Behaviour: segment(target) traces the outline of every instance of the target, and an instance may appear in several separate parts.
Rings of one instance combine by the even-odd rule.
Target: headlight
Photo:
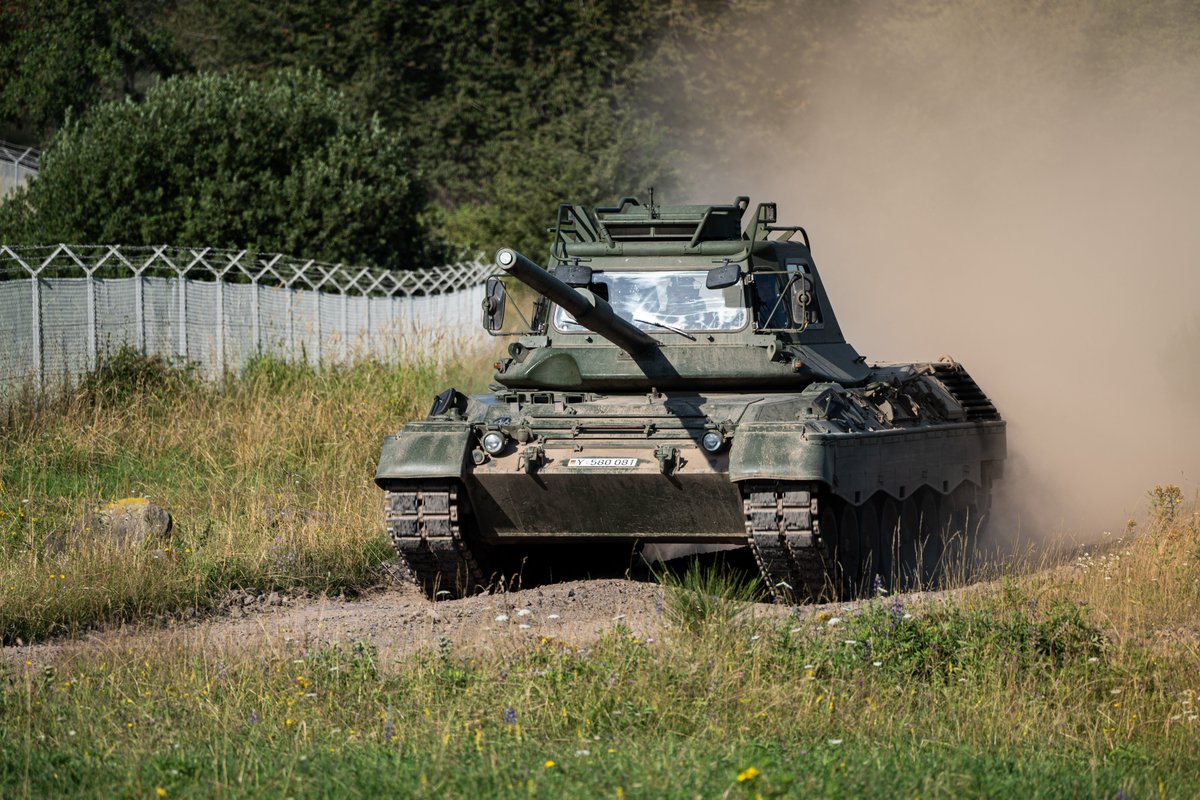
[[[713,431],[709,431],[704,434],[701,440],[701,445],[707,452],[714,453],[721,449],[725,441],[719,432]]]
[[[481,440],[483,449],[490,454],[495,455],[505,448],[506,438],[503,433],[496,431],[492,431],[485,434]]]

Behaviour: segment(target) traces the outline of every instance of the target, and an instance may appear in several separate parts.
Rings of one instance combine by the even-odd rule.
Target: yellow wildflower
[[[746,782],[755,779],[760,773],[755,767],[751,766],[739,773],[737,777],[738,782]]]
[[[548,760],[544,762],[544,767],[548,769],[554,767],[556,763],[552,760]]]

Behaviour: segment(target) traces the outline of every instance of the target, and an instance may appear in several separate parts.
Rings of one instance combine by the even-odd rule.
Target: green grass
[[[1154,487],[1148,517],[1113,551],[1010,576],[989,586],[911,600],[880,597],[852,611],[778,617],[754,607],[755,583],[700,565],[666,578],[661,629],[648,641],[619,626],[583,647],[535,637],[527,646],[462,649],[447,640],[387,664],[366,645],[320,647],[304,641],[252,648],[115,636],[67,648],[49,661],[0,667],[0,797],[179,797],[514,796],[625,797],[1192,797],[1200,795],[1200,519],[1175,487]],[[373,583],[373,566],[390,555],[379,529],[380,497],[370,480],[381,435],[425,411],[431,395],[450,384],[472,390],[473,365],[362,366],[319,373],[264,360],[215,388],[151,362],[119,364],[70,395],[10,417],[0,439],[0,636],[9,642],[212,605],[231,586],[359,590]],[[143,493],[172,510],[178,527],[169,546],[130,552],[95,544],[52,555],[41,540],[101,502]]]
[[[392,555],[382,532],[382,495],[371,482],[383,435],[427,411],[432,396],[451,383],[464,390],[479,390],[489,375],[481,357],[463,358],[447,366],[419,362],[392,367],[370,362],[320,372],[268,359],[253,360],[244,372],[213,386],[158,359],[119,353],[77,389],[43,403],[12,409],[0,430],[0,643],[75,633],[95,625],[211,607],[232,587],[357,592],[376,581],[374,567]],[[66,533],[90,511],[109,501],[142,495],[173,512],[175,537],[159,547],[131,553],[77,535],[62,554],[44,546],[47,537]]]
[[[831,626],[827,617],[765,621],[747,613],[727,622],[713,616],[700,630],[670,627],[658,641],[641,640],[619,625],[588,647],[571,647],[543,637],[514,652],[460,651],[445,641],[395,663],[381,664],[373,649],[360,645],[307,649],[298,641],[262,654],[173,648],[149,652],[119,643],[54,665],[18,665],[4,681],[0,704],[0,792],[7,796],[149,796],[159,786],[171,796],[488,796],[591,797],[796,796],[1044,797],[1087,796],[1195,796],[1200,790],[1198,724],[1185,721],[1200,678],[1194,654],[1115,640],[1087,620],[1087,612],[1055,603],[1043,609],[1019,588],[976,598],[971,609],[946,601],[912,608],[880,600]]]

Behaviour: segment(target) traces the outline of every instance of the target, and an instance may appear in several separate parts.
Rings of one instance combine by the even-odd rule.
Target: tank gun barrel
[[[659,345],[655,339],[615,313],[607,302],[586,289],[576,289],[570,286],[528,258],[509,248],[502,248],[496,252],[495,263],[505,272],[529,286],[561,307],[582,326],[607,339],[630,354],[638,354]]]

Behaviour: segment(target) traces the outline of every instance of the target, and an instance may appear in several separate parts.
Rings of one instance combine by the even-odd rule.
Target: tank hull
[[[387,440],[376,481],[382,487],[398,494],[434,484],[455,487],[460,547],[477,550],[476,590],[503,578],[495,553],[520,552],[527,562],[543,545],[605,544],[628,551],[631,545],[649,543],[746,545],[755,550],[765,574],[770,572],[770,550],[778,546],[776,576],[781,599],[862,593],[867,583],[900,586],[899,555],[922,531],[901,529],[899,515],[887,541],[877,532],[885,505],[906,509],[907,516],[937,513],[942,542],[966,534],[965,506],[974,506],[976,534],[991,482],[1000,475],[1005,454],[1005,424],[991,410],[968,417],[945,368],[928,364],[891,367],[877,373],[899,391],[851,390],[836,384],[815,384],[797,392],[586,394],[504,392],[473,399],[461,418],[418,421]],[[505,446],[495,453],[484,452],[480,432],[501,432]],[[399,549],[420,547],[421,532],[410,524],[409,537],[392,532]],[[724,441],[714,453],[701,444],[707,432],[718,432]],[[449,585],[443,574],[417,576],[427,588]],[[898,400],[916,414],[888,418]],[[790,511],[788,497],[807,498]],[[966,372],[954,364],[953,374],[961,383]],[[467,593],[466,584],[440,591]]]

